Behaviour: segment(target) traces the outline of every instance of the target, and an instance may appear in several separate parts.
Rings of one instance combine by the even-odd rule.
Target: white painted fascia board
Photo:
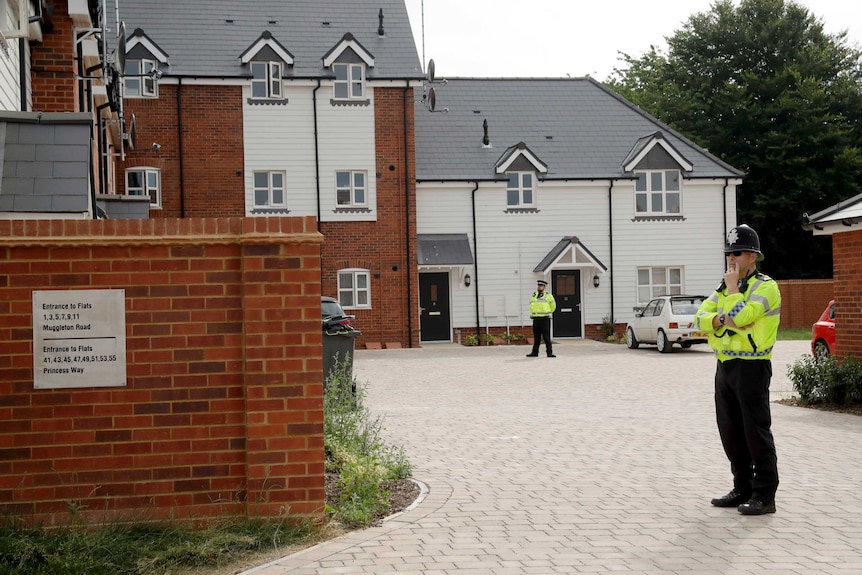
[[[162,64],[168,64],[168,55],[159,48],[150,40],[144,36],[133,36],[127,41],[126,48],[126,52],[127,54],[136,46],[140,44],[155,58]]]
[[[542,162],[527,148],[518,148],[512,152],[508,158],[496,166],[496,174],[501,174],[505,173],[514,161],[521,157],[523,157],[533,165],[537,172],[542,173],[547,173],[548,171],[547,165]]]
[[[240,59],[243,64],[248,64],[259,52],[263,47],[270,47],[287,65],[294,65],[294,58],[280,43],[271,37],[261,37],[242,55]]]
[[[369,67],[375,67],[375,62],[374,57],[368,52],[352,36],[349,38],[343,38],[335,47],[332,51],[323,58],[323,63],[324,67],[329,68],[341,55],[348,48],[352,49],[363,61]]]
[[[693,171],[693,166],[687,161],[668,143],[662,138],[653,138],[651,142],[645,146],[637,156],[624,166],[624,171],[629,172],[633,171],[637,165],[656,145],[660,145],[680,166],[684,171],[689,172]]]

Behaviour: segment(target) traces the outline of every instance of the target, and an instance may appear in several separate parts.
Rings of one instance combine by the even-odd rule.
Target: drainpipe
[[[317,100],[317,92],[321,86],[321,82],[318,78],[316,87],[313,91],[313,111],[314,133],[315,170],[317,214],[317,231],[321,232],[321,199],[320,176],[319,145],[318,123]],[[321,274],[324,272],[321,268]]]
[[[412,329],[413,310],[412,301],[412,280],[411,253],[410,248],[411,244],[410,211],[409,146],[408,105],[409,100],[408,96],[411,90],[410,85],[410,81],[406,79],[406,84],[403,93],[403,117],[404,171],[405,231],[405,254],[407,281],[407,289],[408,297],[406,298],[408,331],[408,347],[413,348]]]
[[[28,78],[26,62],[28,52],[25,52],[27,45],[24,38],[19,38],[19,74],[20,96],[20,107],[21,111],[27,111],[27,78]]]
[[[178,77],[176,97],[177,123],[179,151],[180,193],[180,217],[185,219],[185,189],[184,166],[184,151],[183,128],[181,97],[182,81],[182,77]]]
[[[612,197],[612,191],[614,186],[615,180],[611,178],[608,193],[609,227],[609,242],[610,258],[609,262],[610,276],[610,313],[609,317],[615,326],[616,321],[615,317],[614,294],[614,268],[613,264],[614,260],[613,239],[613,226]]]
[[[475,194],[479,187],[479,182],[475,181],[475,186],[471,192],[472,222],[474,241],[474,275],[476,276],[473,281],[474,288],[476,327],[476,333],[477,337],[481,337],[481,330],[479,314],[478,278],[478,243],[477,230],[476,215]]]

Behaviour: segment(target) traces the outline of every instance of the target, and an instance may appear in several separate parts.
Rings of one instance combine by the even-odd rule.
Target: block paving
[[[772,410],[781,479],[776,514],[752,517],[710,506],[709,499],[731,489],[731,475],[715,429],[712,387],[715,360],[706,345],[662,355],[651,345],[633,351],[619,345],[580,340],[556,342],[557,358],[525,358],[525,345],[468,348],[447,344],[397,350],[357,350],[354,373],[368,391],[366,406],[384,417],[389,442],[404,446],[426,494],[414,507],[381,523],[246,571],[243,575],[400,573],[430,575],[463,574],[482,575],[588,573],[656,575],[793,575],[862,573],[862,490],[858,489],[862,471],[862,421],[856,416],[773,403]],[[774,400],[793,395],[785,367],[810,350],[807,341],[784,341],[777,344],[771,393]]]

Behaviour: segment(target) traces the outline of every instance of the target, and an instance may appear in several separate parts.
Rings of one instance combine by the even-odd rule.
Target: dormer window
[[[508,179],[507,190],[507,204],[508,208],[531,208],[535,206],[535,175],[531,172],[507,172]]]
[[[124,96],[131,98],[158,98],[158,88],[157,77],[160,76],[157,61],[149,59],[127,59],[125,63],[124,77],[125,91]]]
[[[335,76],[334,87],[334,99],[339,100],[358,100],[364,98],[364,65],[360,64],[348,64],[334,63],[332,67]]]
[[[681,215],[681,203],[680,170],[649,170],[647,171],[635,171],[636,178],[635,189],[635,201],[636,215]]]
[[[283,66],[281,62],[251,62],[252,80],[252,98],[259,99],[278,99],[282,98],[282,90]]]

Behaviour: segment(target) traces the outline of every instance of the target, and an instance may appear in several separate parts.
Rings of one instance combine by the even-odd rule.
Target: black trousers
[[[533,318],[533,333],[534,341],[532,350],[532,354],[537,354],[540,346],[540,339],[544,337],[547,355],[552,355],[551,326],[551,317],[545,318]]]
[[[779,482],[776,451],[771,428],[771,416],[769,402],[769,389],[772,373],[771,361],[734,359],[718,363],[715,378],[715,401],[718,429],[724,450],[730,462],[736,491],[761,497],[767,502],[773,502]]]

